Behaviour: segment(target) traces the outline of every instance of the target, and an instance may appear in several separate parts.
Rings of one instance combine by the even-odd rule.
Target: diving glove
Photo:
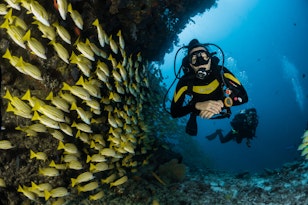
[[[198,131],[197,124],[197,115],[195,113],[191,113],[190,116],[190,117],[186,125],[186,133],[192,136],[196,136],[197,134],[197,129]]]

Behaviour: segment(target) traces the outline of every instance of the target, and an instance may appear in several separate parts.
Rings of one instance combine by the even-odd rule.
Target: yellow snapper
[[[97,31],[99,43],[100,43],[101,47],[104,47],[106,42],[106,39],[108,39],[106,32],[101,28],[103,27],[99,24],[99,20],[97,19],[91,24],[97,27]]]
[[[50,197],[55,198],[63,197],[69,195],[69,194],[68,190],[64,187],[58,187],[56,188],[55,188],[49,191],[46,190],[44,191],[45,197],[46,202]]]
[[[78,148],[76,147],[77,146],[71,143],[67,143],[65,144],[61,141],[60,140],[58,146],[57,150],[61,150],[62,149],[66,151],[67,153],[74,154],[78,153]]]
[[[29,7],[30,11],[28,12],[31,12],[36,18],[36,19],[42,23],[47,26],[50,26],[50,24],[48,20],[48,14],[46,10],[45,11],[44,7],[39,4],[40,3],[34,0],[28,0],[30,1],[29,3]]]
[[[44,24],[39,21],[36,20],[32,22],[32,24],[36,24],[38,27],[38,28],[42,33],[42,37],[45,38],[49,39],[50,40],[55,40],[56,36],[56,33],[53,27],[44,25]]]
[[[71,178],[72,186],[73,187],[78,184],[83,183],[81,182],[86,182],[91,180],[95,177],[94,176],[91,172],[85,172],[77,176],[77,178]]]
[[[11,149],[15,147],[15,146],[12,145],[10,141],[6,140],[0,140],[0,149]]]
[[[82,17],[78,11],[74,10],[73,9],[71,4],[69,2],[68,7],[68,12],[69,12],[71,17],[75,24],[79,29],[83,30],[83,21]]]
[[[118,186],[124,183],[128,180],[128,177],[126,176],[124,176],[120,178],[115,181],[110,183],[110,187],[117,186]]]
[[[67,83],[63,82],[63,86],[62,90],[68,90],[74,95],[84,100],[91,100],[90,95],[87,90],[86,90],[83,88],[82,87],[73,85],[74,86],[69,86]]]
[[[90,183],[83,185],[85,186],[80,186],[80,185],[77,187],[78,193],[82,192],[86,192],[91,191],[97,189],[99,185],[98,182],[94,181],[95,182],[90,182]]]
[[[59,58],[63,60],[65,63],[69,64],[69,54],[67,50],[62,44],[58,43],[53,40],[52,40],[48,43],[52,45],[53,45],[54,49],[56,52]]]
[[[46,53],[45,48],[38,40],[32,37],[31,36],[31,30],[28,30],[24,36],[23,35],[23,40],[27,42],[28,47],[32,50],[33,53],[39,57],[44,58],[42,59],[47,59],[46,55],[44,54]]]
[[[67,0],[57,0],[58,10],[62,19],[65,20],[66,20],[66,16],[68,11],[68,4]]]
[[[30,148],[30,159],[36,158],[38,160],[46,161],[47,157],[47,155],[43,152],[36,152],[36,153],[32,150]]]
[[[56,29],[56,31],[63,41],[69,44],[71,44],[71,37],[68,31],[62,26],[57,22],[55,22],[52,24]]]

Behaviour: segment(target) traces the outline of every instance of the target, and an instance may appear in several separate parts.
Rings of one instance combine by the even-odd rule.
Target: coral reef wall
[[[161,79],[159,70],[150,65],[149,61],[160,60],[176,40],[176,35],[184,26],[190,16],[203,11],[215,1],[100,1],[56,0],[52,1],[42,0],[30,0],[22,1],[5,0],[0,6],[1,125],[0,146],[0,197],[3,203],[18,204],[22,201],[29,200],[41,204],[47,201],[54,202],[79,197],[97,200],[103,197],[105,188],[120,186],[127,181],[131,173],[137,171],[140,166],[146,164],[154,149],[157,127],[152,126],[153,120],[163,116],[157,114],[161,108]]]

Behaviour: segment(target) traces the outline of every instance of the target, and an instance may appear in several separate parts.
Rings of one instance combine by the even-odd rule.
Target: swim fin
[[[186,125],[186,133],[192,136],[196,136],[197,134],[197,120],[196,122],[197,115],[193,113],[192,114],[191,112],[190,117]]]

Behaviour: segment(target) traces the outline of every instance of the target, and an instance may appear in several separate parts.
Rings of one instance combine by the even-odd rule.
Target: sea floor
[[[233,205],[237,204],[244,205],[298,205],[308,205],[308,162],[297,162],[285,164],[282,168],[272,170],[266,169],[263,173],[253,174],[246,172],[234,174],[219,171],[207,170],[192,170],[188,171],[183,181],[181,182],[164,185],[150,175],[147,177],[133,177],[128,182],[123,185],[116,187],[105,193],[104,198],[97,202],[85,200],[79,202],[72,200],[67,204],[81,204],[136,205],[143,205],[147,204],[152,205],[204,205],[208,204],[213,205]]]

